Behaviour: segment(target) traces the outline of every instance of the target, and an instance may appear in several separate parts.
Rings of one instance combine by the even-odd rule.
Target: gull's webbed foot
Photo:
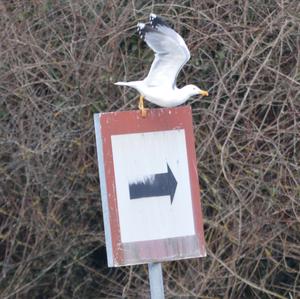
[[[138,104],[139,109],[141,112],[142,117],[145,118],[147,115],[147,110],[148,109],[144,108],[144,96],[142,95],[140,95],[139,102],[139,106]]]

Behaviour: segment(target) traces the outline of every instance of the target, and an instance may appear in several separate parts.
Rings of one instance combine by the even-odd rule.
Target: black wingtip
[[[153,31],[153,29],[150,24],[146,23],[148,24],[142,23],[138,23],[137,26],[137,31],[140,37],[140,38],[144,40],[145,38],[146,33],[149,32]]]
[[[156,28],[158,26],[163,26],[170,27],[162,18],[152,13],[151,13],[149,18],[151,26],[154,28]]]

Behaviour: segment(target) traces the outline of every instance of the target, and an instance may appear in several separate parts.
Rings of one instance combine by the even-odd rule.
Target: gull
[[[155,57],[153,61],[149,72],[146,78],[140,81],[120,82],[116,82],[115,85],[128,86],[135,89],[140,93],[139,104],[139,108],[143,117],[146,117],[147,111],[144,107],[144,98],[149,101],[161,107],[174,107],[182,104],[188,100],[191,96],[197,95],[208,96],[208,92],[197,87],[197,86],[190,84],[178,89],[176,85],[176,81],[178,74],[182,68],[190,58],[190,53],[182,37],[169,26],[163,19],[152,13],[150,16],[150,23],[137,23],[137,30],[139,35],[155,53]]]

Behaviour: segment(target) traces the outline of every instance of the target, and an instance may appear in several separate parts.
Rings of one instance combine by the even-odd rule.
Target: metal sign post
[[[151,289],[151,298],[164,298],[162,272],[161,266],[159,262],[206,256],[198,177],[191,108],[187,106],[172,108],[149,109],[147,117],[142,117],[140,111],[129,111],[95,114],[94,118],[103,215],[108,262],[108,267],[114,267],[141,264],[148,264]]]
[[[151,295],[151,299],[163,299],[165,298],[164,293],[163,279],[162,270],[162,264],[160,263],[149,263],[148,266],[149,274],[149,278]]]

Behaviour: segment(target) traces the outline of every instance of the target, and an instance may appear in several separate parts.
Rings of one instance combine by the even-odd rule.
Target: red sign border
[[[190,178],[191,193],[193,209],[195,230],[199,243],[200,251],[200,256],[206,256],[203,228],[203,224],[197,168],[191,109],[190,106],[180,106],[182,107],[169,108],[150,109],[146,118],[142,118],[139,110],[99,114],[103,149],[103,157],[105,174],[111,237],[113,266],[120,266],[128,264],[124,256],[124,245],[121,241],[120,227],[118,209],[112,149],[111,136],[114,135],[160,131],[184,129],[185,131],[188,166]],[[132,242],[136,247],[144,248],[147,243],[152,241]],[[165,239],[155,240],[155,248],[163,247],[162,243]],[[143,261],[130,262],[129,264],[136,264],[150,262],[143,259]],[[161,258],[161,260],[173,260],[173,258]],[[159,256],[156,261],[160,260]]]

